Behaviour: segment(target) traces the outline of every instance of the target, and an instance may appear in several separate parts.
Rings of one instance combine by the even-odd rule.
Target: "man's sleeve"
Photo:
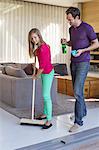
[[[87,35],[89,40],[91,41],[97,39],[97,36],[92,26],[88,25],[86,29],[87,29]]]

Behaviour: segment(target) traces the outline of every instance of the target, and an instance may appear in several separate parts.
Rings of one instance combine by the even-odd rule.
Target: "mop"
[[[45,121],[43,120],[38,120],[34,118],[34,108],[35,94],[35,79],[33,79],[33,85],[32,83],[33,87],[32,98],[32,118],[30,119],[25,118],[21,118],[20,123],[20,125],[35,125],[40,126],[44,125]],[[36,68],[34,64],[34,73],[32,74],[35,74]],[[35,65],[36,63],[36,56],[35,58]]]

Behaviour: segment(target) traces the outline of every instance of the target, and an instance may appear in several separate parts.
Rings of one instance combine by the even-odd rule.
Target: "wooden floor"
[[[99,150],[99,141],[96,142],[91,144],[92,145],[87,145],[80,148],[78,149],[81,150]]]
[[[94,139],[96,140],[92,140],[85,144],[86,143],[84,143],[79,146],[78,145],[78,149],[76,146],[73,150],[99,150],[99,139]]]

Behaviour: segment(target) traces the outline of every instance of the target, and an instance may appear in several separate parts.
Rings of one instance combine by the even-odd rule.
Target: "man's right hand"
[[[65,38],[61,38],[61,44],[67,44],[67,40]]]
[[[71,43],[71,41],[68,41],[64,38],[61,39],[61,44],[66,44],[68,46],[72,46]]]

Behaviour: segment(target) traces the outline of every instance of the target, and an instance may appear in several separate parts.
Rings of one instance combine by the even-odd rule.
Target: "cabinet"
[[[99,50],[95,51],[91,51],[90,53],[91,57],[90,64],[90,71],[99,72]]]
[[[99,87],[98,89],[99,85],[99,78],[89,77],[87,77],[85,82],[84,89],[84,94],[85,98],[99,98]],[[57,78],[58,82],[58,86],[57,89],[58,93],[66,94],[67,95],[74,96],[73,91],[72,83],[71,76],[58,76]]]
[[[98,49],[94,51],[91,51],[90,53],[91,57],[90,64],[90,71],[99,72],[99,50]]]
[[[57,89],[59,93],[66,94],[66,88],[67,90],[66,84],[67,86],[66,82],[67,81],[63,79],[65,78],[58,78],[58,80]]]

